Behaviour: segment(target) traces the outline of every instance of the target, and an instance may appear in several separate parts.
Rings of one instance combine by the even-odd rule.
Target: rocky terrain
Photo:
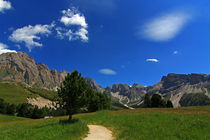
[[[45,65],[40,63],[35,63],[34,59],[32,58],[27,54],[22,52],[17,52],[19,53],[5,53],[0,55],[0,80],[9,80],[17,82],[21,82],[25,83],[30,86],[34,86],[51,89],[56,89],[56,87],[60,86],[61,83],[64,79],[67,74],[67,71],[65,71],[57,72],[55,69],[51,70]]]
[[[96,83],[93,79],[89,78],[85,78],[88,84],[93,87],[94,90],[101,92],[106,92],[114,100],[128,108],[132,107],[141,107],[144,99],[145,94],[149,94],[152,95],[156,93],[160,94],[163,98],[170,99],[173,103],[175,107],[180,107],[180,101],[184,95],[193,93],[194,94],[204,94],[209,97],[208,89],[210,89],[210,75],[200,74],[168,74],[167,76],[163,76],[160,82],[156,83],[155,85],[146,87],[142,85],[136,83],[131,86],[124,84],[115,84],[110,87],[103,88]],[[35,86],[41,88],[46,88],[51,90],[55,90],[61,83],[64,79],[67,74],[67,71],[58,72],[54,69],[50,70],[46,65],[40,63],[36,63],[28,54],[21,52],[16,53],[7,53],[0,55],[0,80],[7,80],[14,81],[20,83],[24,83],[28,86]]]
[[[135,84],[132,86],[130,86],[126,84],[115,84],[111,87],[109,87],[105,88],[104,91],[108,93],[112,98],[118,99],[118,100],[121,104],[134,106],[137,107],[142,105],[144,98],[145,94],[149,94],[152,95],[156,93],[160,94],[163,98],[170,99],[173,103],[174,107],[179,107],[180,105],[180,101],[183,95],[186,94],[192,94],[190,93],[199,94],[203,94],[203,92],[206,96],[210,97],[210,93],[209,95],[208,90],[210,87],[210,75],[200,74],[168,74],[167,76],[163,76],[161,80],[161,81],[156,84],[155,85],[146,87],[139,84]],[[91,80],[89,80],[88,83],[91,83],[95,90],[100,89],[100,91],[103,90],[101,87]]]

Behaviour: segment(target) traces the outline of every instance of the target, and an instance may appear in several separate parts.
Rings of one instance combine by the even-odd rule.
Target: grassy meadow
[[[25,103],[27,100],[27,98],[31,98],[38,97],[38,96],[32,93],[26,89],[21,86],[21,85],[11,82],[2,82],[1,80],[0,85],[0,98],[4,99],[6,102],[14,104]]]
[[[20,84],[15,83],[10,81],[0,81],[0,98],[4,99],[7,102],[13,104],[19,104],[27,102],[27,98],[35,98],[40,96],[44,98],[52,100],[57,96],[56,92],[51,91],[49,90],[38,88],[32,87],[34,88],[27,88]]]
[[[28,140],[26,139],[35,140],[39,139],[42,140],[52,140],[56,139],[63,140],[75,140],[82,139],[88,132],[87,124],[93,124],[102,125],[108,128],[113,131],[113,135],[120,140],[210,140],[210,107],[206,107],[194,107],[174,109],[140,109],[130,110],[108,111],[101,111],[94,113],[80,114],[74,115],[74,122],[68,123],[65,121],[68,117],[58,117],[50,119],[45,119],[33,120],[29,119],[23,120],[16,117],[16,121],[11,117],[5,122],[1,120],[5,118],[5,116],[0,115],[0,140]],[[12,121],[7,121],[10,119]]]

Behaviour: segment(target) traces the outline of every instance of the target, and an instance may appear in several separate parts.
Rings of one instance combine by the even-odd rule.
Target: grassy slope
[[[7,102],[16,104],[23,103],[27,101],[27,98],[34,98],[40,96],[45,98],[48,99],[52,100],[56,97],[56,93],[52,91],[47,90],[38,88],[23,88],[25,87],[21,85],[13,82],[4,81],[0,81],[0,98],[4,99]]]
[[[12,82],[0,82],[0,98],[4,99],[7,102],[17,104],[26,102],[26,101],[28,97],[31,98],[36,97],[38,96],[30,92],[26,89],[19,85]]]
[[[0,124],[3,123],[11,122],[15,121],[26,120],[30,120],[27,118],[17,117],[13,116],[1,115],[0,116]]]
[[[44,98],[48,99],[52,101],[55,100],[56,96],[57,98],[57,92],[52,91],[44,89],[34,87],[32,88],[28,88],[27,90],[34,94],[38,95]]]
[[[49,120],[31,120],[21,121],[20,123],[16,122],[13,124],[10,123],[6,124],[0,122],[0,139],[29,139],[33,140],[38,139],[61,139],[69,140],[67,139],[75,140],[80,138],[87,134],[87,129],[86,124],[94,124],[103,125],[107,127],[113,131],[116,139],[135,140],[177,140],[181,139],[192,140],[204,140],[210,139],[210,107],[190,107],[192,108],[169,109],[141,109],[131,110],[109,111],[103,111],[95,113],[85,114],[78,114],[73,117],[79,119],[79,121],[71,124],[59,123],[59,120],[67,118],[67,117],[54,118]]]

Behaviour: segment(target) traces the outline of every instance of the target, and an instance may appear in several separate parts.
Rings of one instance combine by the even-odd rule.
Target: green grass
[[[21,121],[21,123],[15,122],[14,124],[8,123],[8,125],[2,125],[2,127],[0,123],[0,139],[3,140],[57,140],[55,139],[64,140],[78,140],[88,132],[88,129],[85,123],[81,121],[80,120],[74,123],[69,123],[61,122],[58,120],[28,120],[26,121]]]
[[[48,99],[52,101],[54,101],[58,95],[57,96],[57,92],[52,91],[44,89],[34,87],[32,88],[27,88],[29,91],[44,98]]]
[[[75,115],[74,118],[79,119],[77,122],[68,124],[69,123],[60,123],[60,121],[58,120],[67,119],[67,117],[61,117],[55,118],[48,120],[40,119],[42,120],[28,120],[12,122],[8,122],[4,123],[0,122],[0,139],[4,140],[10,140],[14,139],[18,140],[27,139],[33,140],[40,139],[44,139],[75,140],[80,139],[86,135],[88,131],[86,124],[94,124],[106,126],[108,128],[113,131],[113,133],[117,140],[210,140],[210,106],[205,107],[193,107],[174,109],[140,109],[130,110],[108,111],[102,111],[94,113],[82,114]]]
[[[1,80],[0,85],[0,98],[4,99],[6,102],[16,104],[23,103],[27,101],[27,98],[33,98],[38,97],[38,96],[32,93],[20,85],[12,82],[2,82]]]
[[[1,115],[0,116],[0,124],[3,123],[16,121],[25,120],[30,120],[27,118],[17,117],[13,116]]]
[[[30,88],[25,88],[24,85],[19,84],[14,82],[8,81],[0,81],[0,98],[4,99],[5,101],[9,103],[16,104],[25,103],[27,100],[27,98],[35,98],[40,96],[47,99],[52,100],[53,100],[57,97],[57,93],[49,90],[34,87]]]

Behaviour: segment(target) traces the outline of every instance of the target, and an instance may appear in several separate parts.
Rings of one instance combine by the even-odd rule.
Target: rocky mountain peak
[[[95,91],[104,92],[105,90],[100,86],[92,79],[87,77],[84,78],[86,81]]]
[[[167,88],[173,86],[179,86],[184,84],[188,84],[192,85],[197,84],[203,82],[210,81],[210,76],[205,74],[175,74],[171,73],[166,76],[163,76],[161,80],[162,84],[163,82],[163,87]]]
[[[39,63],[35,63],[34,59],[31,57],[26,53],[22,52],[17,52],[19,53],[5,53],[0,55],[0,79],[5,80],[10,80],[18,82],[23,82],[31,86],[36,86],[53,89],[55,87],[60,85],[67,73],[66,71],[60,72],[55,71],[57,70],[50,70],[46,65]]]
[[[135,88],[140,89],[146,87],[140,84],[134,83],[132,87]]]

